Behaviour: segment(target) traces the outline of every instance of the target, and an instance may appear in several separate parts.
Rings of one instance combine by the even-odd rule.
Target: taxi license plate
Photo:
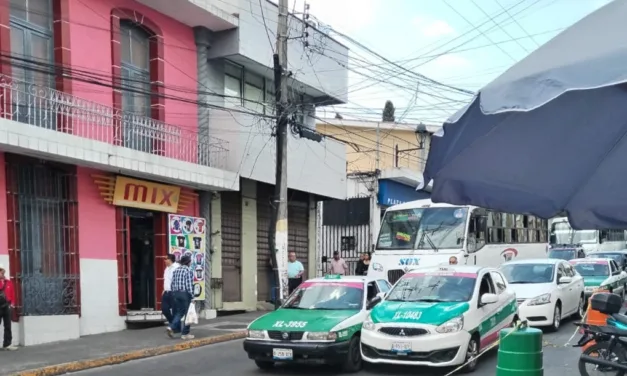
[[[278,360],[292,360],[293,358],[293,350],[291,349],[273,349],[273,359]]]
[[[407,342],[394,342],[396,343],[392,343],[391,350],[393,352],[403,353],[407,353],[411,352],[411,343]]]

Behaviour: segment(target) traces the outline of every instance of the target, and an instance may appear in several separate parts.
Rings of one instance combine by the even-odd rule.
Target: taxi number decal
[[[397,312],[395,313],[393,318],[394,320],[399,319],[406,319],[419,320],[421,316],[422,312],[418,311],[410,311],[408,312]]]
[[[278,321],[274,323],[272,327],[279,328],[303,328],[307,325],[308,321]]]

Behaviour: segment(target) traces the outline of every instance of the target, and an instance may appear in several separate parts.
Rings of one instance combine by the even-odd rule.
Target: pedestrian
[[[191,261],[191,257],[187,255],[183,255],[179,262],[180,266],[173,271],[173,274],[171,287],[172,297],[174,304],[174,309],[172,323],[167,329],[167,335],[172,338],[174,333],[180,330],[181,334],[181,339],[194,339],[193,335],[189,334],[190,330],[190,326],[182,322],[187,314],[193,298],[193,272],[190,267]]]
[[[288,253],[288,265],[287,269],[288,275],[288,291],[290,295],[302,282],[304,271],[304,267],[302,263],[296,259],[296,254],[293,250]]]
[[[12,311],[14,307],[15,298],[13,285],[7,274],[4,266],[0,263],[0,321],[2,321],[4,328],[3,344],[2,349],[8,351],[18,350],[16,349],[18,348],[12,345],[12,332],[11,321]]]
[[[172,282],[174,270],[176,270],[180,265],[176,262],[176,258],[174,254],[168,254],[165,260],[164,283],[164,287],[161,306],[162,308],[162,313],[166,319],[168,323],[168,327],[172,327],[173,322],[172,321],[174,313],[174,302],[173,295],[171,289]]]
[[[341,258],[339,252],[334,250],[333,254],[333,258],[331,261],[331,274],[340,275],[347,275],[348,271],[348,267],[344,259]]]
[[[356,267],[355,272],[356,275],[367,275],[367,273],[370,263],[370,254],[366,252],[361,255]]]

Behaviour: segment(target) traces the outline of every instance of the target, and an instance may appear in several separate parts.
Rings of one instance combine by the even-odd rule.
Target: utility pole
[[[284,300],[288,295],[287,261],[288,257],[288,218],[287,185],[287,134],[289,113],[287,93],[288,89],[287,77],[288,7],[288,0],[279,0],[278,9],[278,22],[276,46],[276,52],[274,56],[274,69],[277,123],[276,128],[276,172],[275,193],[273,203],[274,214],[273,219],[274,225],[270,232],[269,244],[272,250],[273,263],[278,290],[277,299]]]

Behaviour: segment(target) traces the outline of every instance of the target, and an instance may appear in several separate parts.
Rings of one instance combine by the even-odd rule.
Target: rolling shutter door
[[[238,302],[242,300],[241,277],[241,239],[242,217],[242,205],[240,192],[223,192],[221,195],[221,217],[222,255],[223,301],[228,302]]]
[[[258,301],[271,301],[271,295],[270,274],[272,271],[270,267],[270,257],[271,255],[268,242],[268,237],[272,214],[272,206],[270,205],[273,192],[273,187],[259,182],[257,185],[257,297]]]
[[[288,249],[295,252],[297,258],[303,265],[305,269],[305,279],[312,278],[315,276],[309,276],[307,272],[308,268],[309,240],[308,236],[309,224],[309,215],[308,202],[290,201],[288,208]]]

